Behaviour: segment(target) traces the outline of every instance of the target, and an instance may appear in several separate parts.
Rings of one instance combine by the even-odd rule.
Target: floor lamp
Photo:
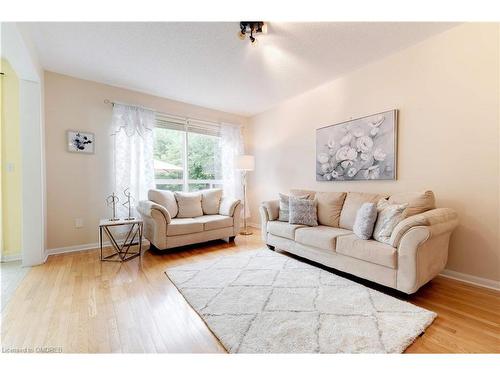
[[[246,195],[247,191],[247,172],[255,170],[255,159],[253,155],[239,155],[236,159],[236,169],[243,172],[243,177],[244,199],[243,209],[244,223],[244,229],[239,233],[242,235],[250,235],[253,233],[248,230],[247,223],[246,206],[247,208],[247,199]]]

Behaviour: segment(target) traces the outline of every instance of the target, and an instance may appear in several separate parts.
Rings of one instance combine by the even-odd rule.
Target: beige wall
[[[351,191],[394,192],[427,189],[435,190],[439,206],[453,208],[459,212],[461,223],[452,238],[447,269],[494,280],[500,280],[499,189],[499,28],[497,24],[465,24],[452,29],[285,102],[273,109],[251,119],[248,129],[250,151],[256,156],[256,171],[251,173],[249,189],[251,193],[251,212],[256,215],[259,201],[277,198],[278,192],[287,191],[291,188],[309,188],[326,191]],[[315,181],[315,129],[353,118],[394,108],[399,109],[398,181],[380,182],[342,182],[332,183]],[[259,222],[255,215],[251,221]]]
[[[162,112],[209,120],[245,124],[247,119],[242,117],[200,107],[114,87],[94,82],[82,80],[46,71],[45,78],[46,160],[47,190],[47,245],[50,249],[94,243],[98,241],[97,226],[99,218],[109,217],[109,209],[105,206],[104,199],[112,190],[111,148],[110,125],[112,106],[104,103],[105,99],[150,107]],[[88,155],[70,153],[66,151],[66,131],[70,129],[81,130],[95,133],[95,155]],[[74,218],[83,218],[85,227],[79,229],[75,228]]]

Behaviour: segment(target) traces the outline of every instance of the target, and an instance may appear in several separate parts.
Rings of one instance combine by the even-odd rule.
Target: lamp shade
[[[235,161],[236,165],[236,169],[244,171],[253,171],[255,168],[255,159],[253,155],[238,155]]]

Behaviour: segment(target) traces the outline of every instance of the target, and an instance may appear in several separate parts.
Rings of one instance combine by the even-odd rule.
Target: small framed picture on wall
[[[95,150],[95,138],[94,133],[84,132],[72,130],[67,130],[67,143],[68,151],[71,152],[89,154],[93,154]]]

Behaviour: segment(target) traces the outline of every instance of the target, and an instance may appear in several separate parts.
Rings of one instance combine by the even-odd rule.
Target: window
[[[219,127],[199,121],[188,121],[167,117],[158,113],[154,133],[154,148],[155,180],[157,189],[176,191],[194,191],[216,187],[222,187],[221,155]]]

